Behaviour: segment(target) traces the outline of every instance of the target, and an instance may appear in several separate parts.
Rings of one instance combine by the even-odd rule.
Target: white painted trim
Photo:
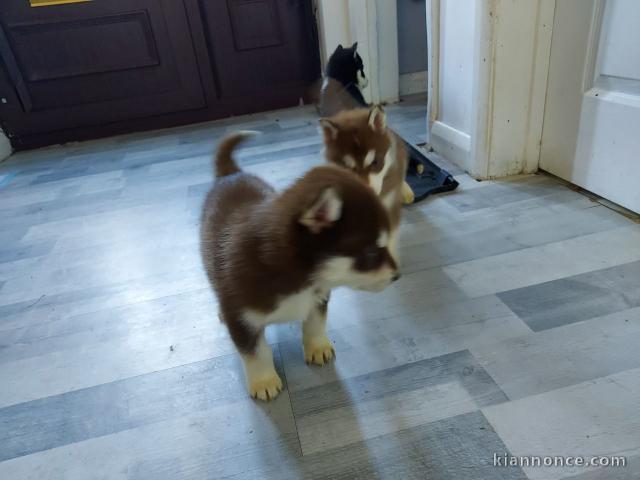
[[[600,70],[600,66],[596,65],[597,61],[599,45],[600,41],[602,24],[604,16],[604,0],[595,0],[593,8],[593,13],[591,21],[589,38],[586,55],[586,64],[582,82],[582,91],[585,92],[592,89],[595,83],[595,72]]]
[[[461,166],[465,167],[468,163],[471,146],[471,139],[470,135],[440,121],[436,121],[432,124],[430,140],[431,145],[439,154]]]
[[[345,46],[352,45],[349,22],[349,8],[346,1],[324,0],[314,0],[318,28],[320,55],[322,66],[326,65],[328,58],[339,44]]]
[[[439,55],[440,47],[439,43],[440,29],[440,0],[426,0],[426,21],[428,58],[427,73],[427,128],[426,137],[428,142],[430,142],[430,133],[433,123],[438,119],[439,105]]]
[[[422,93],[427,91],[428,81],[428,74],[426,70],[424,71],[401,74],[399,78],[399,90],[400,96]]]
[[[378,69],[377,43],[375,37],[377,30],[376,20],[377,12],[375,0],[348,0],[348,4],[350,31],[352,42],[358,41],[358,52],[362,58],[364,66],[365,74],[368,79],[368,83],[367,87],[363,89],[363,95],[367,102],[379,102],[379,87],[378,76],[374,74]]]
[[[474,26],[472,90],[472,110],[470,114],[470,130],[468,155],[465,159],[461,141],[452,142],[452,136],[443,133],[446,129],[437,123],[442,122],[439,101],[440,55],[442,55],[440,38],[441,0],[427,0],[427,30],[429,58],[428,73],[428,138],[436,150],[439,143],[448,149],[442,152],[468,171],[475,178],[490,178],[534,172],[538,169],[549,63],[555,0],[539,0],[535,2],[507,2],[500,0],[475,0],[476,17]]]
[[[474,106],[472,116],[471,148],[469,174],[477,178],[491,178],[535,172],[538,168],[549,62],[555,0],[540,0],[536,2],[502,2],[498,0],[478,0],[475,43],[478,49],[475,58],[473,85]]]
[[[473,99],[470,156],[470,167],[467,171],[476,178],[487,178],[490,152],[490,137],[492,129],[493,109],[493,69],[494,49],[495,43],[493,39],[493,14],[494,0],[479,0],[476,9],[475,33],[474,38],[477,51],[474,64],[472,94]]]
[[[2,130],[0,130],[0,161],[3,161],[11,155],[13,151],[9,140]]]
[[[440,138],[455,147],[467,152],[469,152],[471,143],[470,135],[464,132],[442,122],[438,121],[433,123],[432,134]]]
[[[379,97],[381,102],[397,102],[399,99],[399,66],[398,41],[397,2],[386,0],[376,0],[376,23],[377,29],[374,39],[377,46],[378,63],[378,69],[377,74],[379,78]]]
[[[371,103],[392,102],[398,101],[399,95],[399,76],[397,34],[397,5],[395,1],[383,0],[348,0],[351,41],[358,41],[358,51],[362,58],[365,68],[365,74],[369,80],[368,86],[364,89],[363,94],[366,100]]]
[[[551,47],[556,0],[541,0],[537,13],[537,19],[534,42],[534,62],[532,74],[529,98],[528,97],[530,111],[528,120],[526,141],[524,155],[524,168],[523,173],[533,173],[539,170],[545,104],[550,63]]]

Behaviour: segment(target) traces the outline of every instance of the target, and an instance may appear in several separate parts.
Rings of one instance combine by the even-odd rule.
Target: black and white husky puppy
[[[344,110],[360,107],[368,106],[361,91],[369,84],[364,72],[363,60],[357,51],[357,41],[351,47],[345,48],[340,44],[330,57],[326,67],[321,96],[321,114],[326,117]],[[346,102],[346,105],[340,105],[340,102]],[[326,101],[330,102],[334,105],[328,105]]]

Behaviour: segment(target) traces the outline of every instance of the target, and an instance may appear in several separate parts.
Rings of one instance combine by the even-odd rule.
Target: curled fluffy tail
[[[231,134],[222,139],[218,147],[214,160],[214,167],[215,177],[218,178],[234,174],[241,171],[233,157],[233,152],[238,144],[242,143],[248,137],[258,134],[260,132],[248,131],[239,131]]]

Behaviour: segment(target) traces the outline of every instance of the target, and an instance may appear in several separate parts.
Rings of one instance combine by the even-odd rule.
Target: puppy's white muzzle
[[[359,69],[357,72],[357,78],[358,86],[362,89],[366,88],[368,85],[368,80]]]

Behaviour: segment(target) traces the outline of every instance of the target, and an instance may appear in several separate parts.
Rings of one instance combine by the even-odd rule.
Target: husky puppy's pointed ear
[[[371,128],[375,131],[379,133],[383,133],[386,128],[386,115],[381,106],[379,105],[374,105],[371,109],[369,115],[368,123]]]
[[[309,229],[313,233],[318,233],[324,229],[333,225],[341,216],[343,202],[335,188],[331,187],[326,187],[319,196],[308,208],[304,210],[298,221]]]
[[[336,124],[327,118],[322,118],[319,120],[320,128],[324,136],[325,141],[331,141],[336,139],[338,134],[339,129]]]
[[[336,51],[342,51],[343,49],[343,48],[342,44],[338,44],[337,49],[336,47]]]
[[[357,59],[358,56],[357,49],[358,42],[356,42],[352,45],[351,49],[353,52],[353,58],[356,59]]]

